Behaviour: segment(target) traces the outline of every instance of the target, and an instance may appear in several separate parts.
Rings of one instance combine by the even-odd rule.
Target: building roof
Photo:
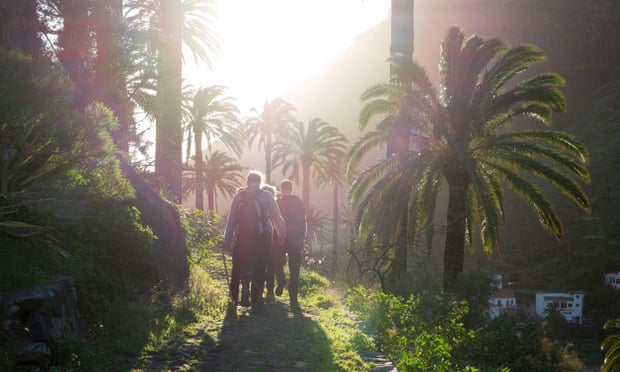
[[[515,298],[515,295],[513,289],[509,288],[501,288],[503,289],[498,289],[494,291],[491,297],[498,298]]]

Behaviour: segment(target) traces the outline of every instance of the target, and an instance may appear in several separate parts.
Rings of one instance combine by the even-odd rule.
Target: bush
[[[222,236],[219,226],[221,217],[217,214],[213,212],[206,213],[197,209],[189,209],[181,207],[179,211],[183,227],[186,233],[186,241],[189,253],[189,263],[199,265],[204,264],[210,257],[210,253],[215,250],[218,246],[221,246]]]
[[[398,368],[404,370],[423,370],[452,371],[457,369],[451,358],[452,351],[468,334],[460,320],[467,311],[467,303],[459,302],[450,297],[431,292],[423,292],[417,295],[411,295],[406,299],[357,287],[349,291],[348,303],[352,310],[371,322],[379,346],[391,359],[395,360]]]
[[[350,290],[347,302],[352,310],[370,323],[370,332],[374,335],[379,346],[394,361],[399,370],[468,371],[482,370],[487,371],[529,370],[536,371],[560,370],[565,371],[583,371],[583,364],[568,345],[546,338],[541,324],[533,322],[519,323],[514,318],[502,317],[484,324],[475,330],[466,329],[462,321],[468,310],[467,303],[455,300],[452,296],[431,292],[425,292],[403,298],[359,287]]]

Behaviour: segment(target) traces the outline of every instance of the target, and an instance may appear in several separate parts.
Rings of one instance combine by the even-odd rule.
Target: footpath
[[[317,307],[304,307],[304,298],[300,296],[300,308],[290,308],[285,291],[285,295],[263,305],[263,310],[260,314],[252,315],[242,309],[229,306],[223,320],[217,322],[213,320],[198,324],[187,330],[183,340],[160,351],[144,356],[134,371],[313,371],[364,370],[378,372],[396,371],[392,363],[377,351],[363,351],[358,354],[366,366],[361,369],[338,366],[334,361],[334,355],[340,355],[332,349],[338,347],[336,341],[330,340],[325,331],[319,324],[318,319],[322,311]],[[339,303],[326,306],[342,306],[343,296],[330,288],[325,298]],[[225,272],[219,271],[211,274],[217,282],[226,285]],[[340,321],[357,325],[351,314]]]

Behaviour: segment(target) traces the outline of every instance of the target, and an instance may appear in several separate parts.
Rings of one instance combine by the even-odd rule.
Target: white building
[[[572,293],[536,293],[536,314],[544,318],[548,315],[548,309],[555,304],[560,314],[570,323],[581,324],[583,323],[583,299],[585,295],[583,291],[579,291]]]
[[[603,278],[605,284],[610,285],[615,289],[620,289],[620,272],[615,272],[617,273],[606,273]]]
[[[489,300],[488,310],[487,313],[490,318],[494,319],[507,312],[512,311],[516,311],[517,307],[517,303],[514,291],[510,288],[503,288],[502,277],[500,274],[494,274],[492,280],[491,285],[494,289]]]

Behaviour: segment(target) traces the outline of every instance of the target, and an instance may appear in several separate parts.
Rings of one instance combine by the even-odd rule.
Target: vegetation
[[[323,180],[328,178],[345,154],[347,141],[337,128],[318,118],[310,119],[307,126],[300,122],[294,123],[290,129],[282,135],[274,145],[273,152],[274,164],[281,165],[283,174],[288,175],[294,182],[299,182],[301,171],[302,191],[302,200],[307,210],[310,208],[310,181],[312,177],[319,183]]]
[[[242,145],[239,115],[239,110],[235,105],[232,98],[225,96],[225,88],[221,86],[211,86],[198,89],[194,97],[193,104],[189,111],[191,118],[188,125],[188,153],[190,153],[193,133],[195,154],[194,159],[194,187],[196,202],[196,208],[200,210],[204,209],[203,197],[206,183],[208,182],[203,156],[203,137],[206,141],[208,147],[211,156],[213,144],[217,141],[221,142],[239,157]],[[214,189],[207,187],[208,193],[208,206],[210,210],[214,210]]]
[[[605,354],[604,371],[618,367],[620,293],[600,283],[601,271],[619,271],[617,207],[619,177],[614,159],[620,138],[613,129],[619,116],[617,79],[608,79],[604,67],[564,87],[564,79],[555,73],[540,73],[543,51],[531,45],[511,47],[497,39],[468,38],[459,27],[450,28],[442,45],[439,86],[435,86],[421,66],[409,59],[411,39],[392,46],[391,82],[372,86],[362,94],[361,129],[379,123],[356,142],[347,154],[349,181],[343,178],[342,160],[349,147],[340,129],[316,117],[306,124],[295,117],[296,107],[279,97],[243,120],[225,87],[214,85],[182,91],[182,44],[204,63],[218,50],[211,1],[85,1],[41,0],[8,2],[0,16],[5,21],[18,14],[22,22],[0,22],[0,300],[8,292],[49,282],[58,275],[74,276],[85,335],[54,340],[52,370],[128,370],[255,369],[368,370],[374,368],[368,352],[383,353],[401,370],[549,370],[576,371],[600,364],[600,345]],[[232,197],[243,181],[245,167],[237,157],[256,142],[265,153],[266,183],[276,168],[300,184],[308,212],[307,267],[301,272],[301,312],[288,307],[285,297],[267,305],[263,318],[255,318],[228,307],[226,282],[231,260],[219,251],[222,217],[217,214],[217,196]],[[532,288],[569,290],[580,284],[586,288],[586,325],[577,327],[566,323],[556,310],[542,322],[522,312],[490,321],[485,314],[490,292],[485,273],[500,270],[519,282],[518,297],[532,296]],[[588,38],[577,38],[581,33],[550,33],[537,24],[524,31],[536,41],[574,43],[583,51],[605,44],[604,55],[613,57],[618,50],[616,3],[608,0],[587,7]],[[333,261],[342,248],[338,243],[338,220],[351,227],[349,258],[363,275],[349,277],[356,285],[345,295],[336,271],[325,277],[331,231]],[[147,151],[145,140],[135,127],[140,112],[157,125],[156,173],[135,171],[150,168],[148,163],[135,164],[129,153]],[[323,211],[310,205],[311,180],[316,187],[334,186],[332,229]],[[549,2],[554,27],[569,24],[577,2]],[[566,111],[565,94],[577,104],[573,115],[555,131],[532,129]],[[16,370],[15,347],[0,333],[0,370]],[[499,261],[474,260],[475,278],[465,271],[465,250],[496,257],[501,245],[504,254]],[[338,186],[350,186],[351,222],[339,215]],[[357,173],[363,158],[379,145],[387,147],[388,157]],[[557,62],[567,51],[547,44],[556,61],[543,67],[571,74],[570,61]],[[442,271],[432,260],[438,231],[446,233]],[[180,208],[181,193],[196,193],[196,209]],[[559,243],[540,234],[530,222],[534,216],[553,238],[570,237]],[[413,16],[400,19],[403,33],[412,33]],[[528,2],[510,2],[511,9],[523,12]],[[186,133],[187,155],[182,159],[183,129]],[[226,152],[210,147],[215,142],[223,142]],[[597,53],[585,53],[589,64]],[[209,199],[204,212],[203,189]]]
[[[397,360],[397,369],[411,371],[427,370],[442,371],[473,371],[528,370],[543,371],[548,370],[583,371],[582,363],[574,352],[560,343],[547,338],[541,325],[533,321],[521,322],[509,317],[502,318],[489,322],[474,330],[465,328],[462,319],[468,312],[467,302],[455,300],[451,295],[429,292],[423,292],[403,298],[358,287],[350,290],[348,303],[354,311],[369,321],[369,326],[379,345],[392,359]]]
[[[289,125],[295,121],[294,114],[296,110],[294,106],[282,98],[277,98],[270,101],[266,101],[261,111],[255,108],[252,109],[252,114],[245,122],[246,133],[248,140],[248,146],[251,150],[254,141],[258,142],[257,146],[264,149],[265,157],[265,182],[271,185],[271,175],[273,168],[273,153],[274,139],[286,133]]]
[[[536,184],[527,178],[529,174],[551,183],[587,212],[591,204],[576,180],[590,182],[589,174],[584,165],[587,160],[586,148],[572,136],[558,131],[538,130],[510,130],[511,123],[522,117],[531,118],[550,126],[552,112],[565,110],[565,102],[558,88],[564,82],[558,75],[551,73],[540,74],[521,81],[514,81],[517,73],[527,70],[530,65],[544,60],[543,52],[529,45],[511,48],[497,39],[485,40],[476,36],[466,39],[463,31],[456,26],[449,30],[443,43],[440,64],[442,83],[437,92],[421,66],[395,55],[392,61],[397,76],[408,76],[412,85],[397,83],[383,84],[369,88],[361,97],[368,102],[360,114],[361,128],[365,127],[369,120],[378,115],[388,115],[375,131],[367,134],[353,146],[349,155],[352,168],[372,146],[385,142],[391,126],[407,124],[408,152],[379,162],[363,172],[352,187],[351,200],[357,211],[356,225],[363,230],[362,241],[370,239],[385,244],[395,240],[404,228],[409,241],[414,241],[425,228],[430,245],[436,202],[442,185],[447,185],[448,194],[446,239],[444,253],[444,290],[453,293],[463,274],[464,249],[473,250],[478,239],[485,253],[490,254],[499,249],[499,228],[504,218],[503,189],[507,187],[515,191],[533,207],[542,226],[558,238],[563,237],[563,229],[555,210]],[[377,213],[381,214],[380,223],[376,223]]]

